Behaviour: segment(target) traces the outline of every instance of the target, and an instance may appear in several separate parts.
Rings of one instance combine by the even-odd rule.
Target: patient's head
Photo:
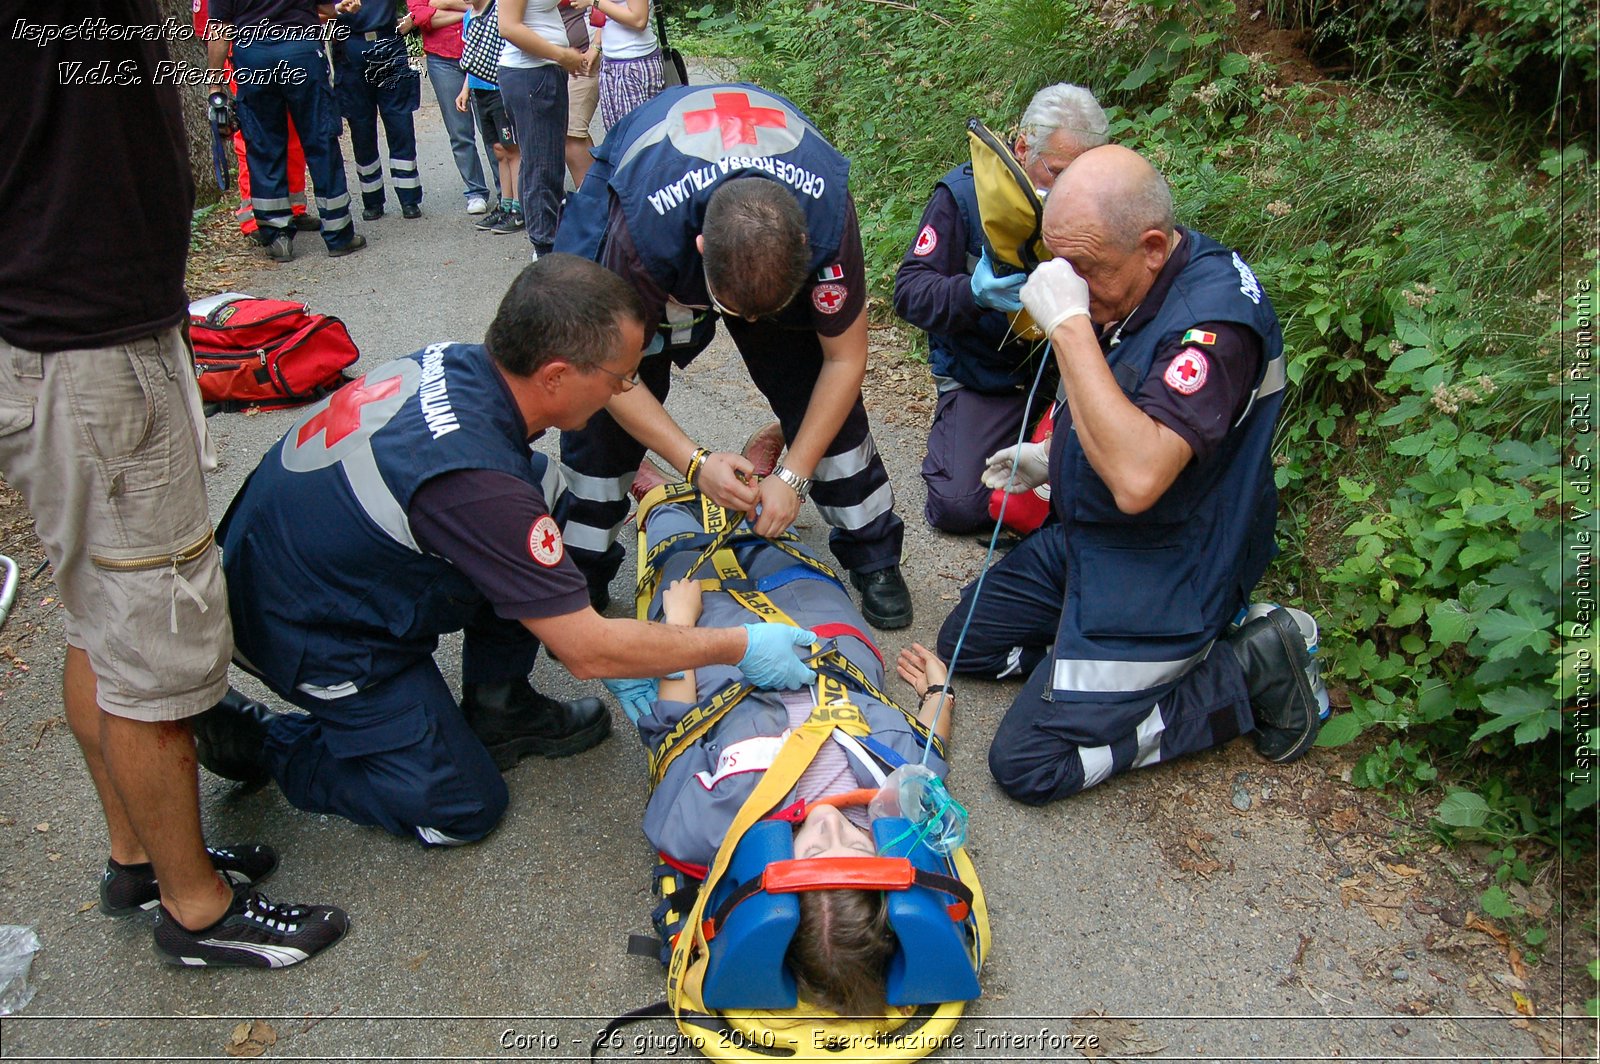
[[[787,960],[805,1000],[844,1016],[880,1016],[885,1010],[885,969],[896,945],[881,891],[853,890],[800,891],[800,923],[788,951]],[[834,806],[813,806],[794,838],[794,854],[797,859],[824,857],[869,857],[877,855],[871,836],[853,825]]]

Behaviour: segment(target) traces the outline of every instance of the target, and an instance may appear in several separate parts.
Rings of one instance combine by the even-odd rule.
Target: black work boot
[[[264,762],[263,751],[268,725],[274,714],[264,705],[231,688],[214,707],[191,719],[199,763],[217,776],[250,784],[261,784],[270,778],[270,773]]]
[[[511,768],[524,756],[535,754],[550,758],[571,756],[599,744],[611,733],[610,713],[599,699],[591,697],[561,703],[534,690],[526,679],[490,683],[464,683],[461,707],[470,728],[485,745],[501,772]]]
[[[1311,660],[1300,628],[1288,610],[1281,608],[1247,623],[1220,641],[1234,653],[1244,672],[1256,727],[1255,741],[1258,752],[1271,761],[1285,763],[1299,758],[1311,748],[1320,729],[1319,707],[1306,673]]]
[[[850,575],[851,582],[861,593],[861,608],[863,616],[874,627],[885,630],[902,629],[912,624],[913,608],[910,593],[897,564],[889,567],[865,573],[852,571]]]

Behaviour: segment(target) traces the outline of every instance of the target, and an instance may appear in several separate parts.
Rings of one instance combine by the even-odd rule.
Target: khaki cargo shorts
[[[580,139],[589,138],[593,117],[597,108],[599,76],[583,77],[569,73],[568,82],[569,105],[566,136]]]
[[[148,721],[177,720],[205,711],[225,694],[232,637],[224,582],[207,508],[202,472],[208,449],[191,359],[178,327],[155,336],[114,347],[45,353],[22,350],[0,339],[0,475],[24,496],[52,567],[66,616],[67,643],[86,651],[97,678],[99,706],[113,715]]]

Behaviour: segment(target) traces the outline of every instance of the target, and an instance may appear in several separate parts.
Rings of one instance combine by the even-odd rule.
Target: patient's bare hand
[[[668,623],[687,626],[695,626],[701,615],[703,606],[701,585],[697,580],[681,579],[674,580],[663,594],[662,600],[664,620]]]
[[[916,691],[919,699],[926,694],[930,685],[947,683],[948,670],[944,662],[935,654],[918,642],[900,650],[896,664],[897,674]]]

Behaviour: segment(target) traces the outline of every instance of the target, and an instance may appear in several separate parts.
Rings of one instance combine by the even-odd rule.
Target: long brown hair
[[[787,961],[798,982],[802,999],[842,1016],[877,1017],[885,1013],[885,975],[887,963],[895,948],[897,940],[889,926],[883,892],[879,891],[837,889],[799,893],[801,920],[787,953]]]

